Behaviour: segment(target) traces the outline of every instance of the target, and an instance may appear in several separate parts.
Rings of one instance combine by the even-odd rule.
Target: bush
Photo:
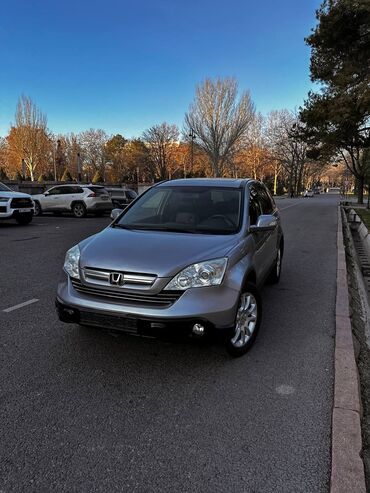
[[[74,180],[73,179],[71,175],[71,174],[67,168],[66,168],[62,176],[61,181],[65,182],[69,182]]]
[[[8,178],[8,177],[5,171],[1,166],[0,169],[0,180],[7,180]]]
[[[92,183],[102,183],[104,181],[102,176],[99,170],[97,170],[92,180]]]

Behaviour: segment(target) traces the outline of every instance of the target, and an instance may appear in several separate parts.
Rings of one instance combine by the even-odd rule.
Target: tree
[[[15,123],[12,127],[8,139],[9,151],[19,164],[23,158],[31,180],[34,181],[36,168],[40,167],[43,163],[47,161],[50,150],[50,143],[48,138],[47,123],[47,118],[29,97],[21,96],[18,102],[15,117]]]
[[[97,183],[102,183],[104,180],[102,175],[100,171],[101,170],[97,170],[94,175],[93,180],[92,178],[92,183],[96,184]]]
[[[370,3],[366,0],[325,0],[316,14],[318,24],[306,41],[311,48],[311,60],[310,69],[312,81],[320,83],[321,88],[320,92],[310,92],[304,106],[301,110],[301,119],[306,125],[306,141],[317,146],[321,155],[332,157],[342,156],[348,168],[356,178],[358,183],[358,202],[363,203],[363,191],[366,174],[366,151],[370,146],[370,30]]]
[[[298,116],[287,110],[281,110],[277,111],[272,111],[268,116],[266,136],[270,152],[274,160],[282,166],[288,175],[289,195],[298,195],[301,191],[305,168],[308,163],[307,154],[307,145],[301,138],[301,131]]]
[[[214,176],[222,176],[228,163],[239,149],[245,137],[254,115],[254,106],[248,92],[243,92],[238,100],[238,85],[235,79],[227,78],[213,81],[207,78],[202,85],[197,87],[194,101],[190,106],[189,111],[185,116],[185,126],[184,135],[188,135],[191,131],[195,133],[199,145],[209,157]]]
[[[104,130],[100,129],[90,129],[80,133],[78,137],[79,143],[82,149],[82,156],[85,168],[87,172],[88,178],[98,170],[99,170],[102,176],[104,176],[105,156],[105,145],[108,140],[108,136]]]
[[[0,167],[0,180],[8,180],[8,177],[4,168],[2,167]]]
[[[168,169],[174,150],[178,144],[179,132],[177,125],[170,125],[165,122],[159,125],[156,125],[150,128],[143,133],[143,139],[147,146],[149,153],[149,165],[154,179],[163,180],[168,179]]]
[[[128,141],[120,134],[116,134],[107,141],[105,145],[105,154],[107,162],[109,162],[109,174],[110,180],[115,181],[119,181],[127,174],[127,170],[124,153],[125,147]]]
[[[66,168],[62,176],[61,181],[65,182],[69,182],[73,181],[73,179],[69,170]]]

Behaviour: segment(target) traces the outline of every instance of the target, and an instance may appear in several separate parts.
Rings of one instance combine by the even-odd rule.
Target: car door
[[[66,186],[60,186],[54,188],[57,189],[57,193],[54,194],[52,202],[52,206],[51,211],[54,212],[61,212],[67,210],[69,210],[68,205],[68,198],[70,195],[70,188],[72,187]]]
[[[83,188],[77,185],[71,185],[67,187],[65,187],[67,190],[64,196],[64,199],[63,204],[64,210],[69,211],[72,209],[72,203],[77,200],[79,201],[83,200],[84,192]]]
[[[255,266],[258,282],[262,282],[269,273],[276,258],[277,238],[278,231],[276,227],[275,230],[254,232],[253,237],[255,244]],[[256,225],[259,217],[264,214],[273,214],[275,207],[265,189],[261,184],[254,184],[250,187],[249,200],[249,225]]]
[[[46,212],[55,210],[55,208],[57,204],[60,197],[61,191],[61,187],[54,187],[45,192],[44,197],[41,202],[41,206],[43,211]]]
[[[277,254],[278,239],[279,231],[278,227],[271,230],[264,232],[265,253],[264,257],[267,267],[267,273],[269,273],[276,260]],[[265,186],[259,184],[257,185],[258,197],[263,215],[275,215],[278,220],[279,218],[277,209],[273,200]]]

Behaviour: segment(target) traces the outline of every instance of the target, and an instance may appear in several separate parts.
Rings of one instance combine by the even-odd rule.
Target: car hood
[[[225,256],[235,245],[236,235],[211,235],[145,231],[126,230],[109,227],[100,233],[93,236],[80,243],[81,256],[80,261],[81,267],[86,267],[140,273],[154,274],[160,277],[171,277],[190,264]]]
[[[0,195],[1,197],[14,198],[31,198],[29,194],[21,193],[22,192],[4,191],[0,191]]]

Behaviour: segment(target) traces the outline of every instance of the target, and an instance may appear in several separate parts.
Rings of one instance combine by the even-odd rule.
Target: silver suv
[[[96,185],[89,185],[70,184],[66,185],[59,185],[51,188],[44,193],[31,196],[35,204],[35,215],[40,215],[44,212],[51,212],[58,214],[65,212],[72,212],[75,217],[82,218],[88,213],[92,213],[99,215],[112,210],[112,202],[109,193],[104,187]]]
[[[253,344],[261,323],[262,305],[259,289],[266,279],[274,283],[279,282],[284,246],[284,240],[277,208],[269,192],[264,185],[254,180],[212,179],[190,179],[163,182],[152,187],[123,211],[112,210],[113,223],[101,232],[82,241],[67,252],[64,265],[64,278],[58,286],[56,305],[60,320],[84,325],[110,328],[140,334],[153,335],[162,331],[184,331],[201,338],[210,333],[224,334],[227,350],[235,357],[244,354]]]

